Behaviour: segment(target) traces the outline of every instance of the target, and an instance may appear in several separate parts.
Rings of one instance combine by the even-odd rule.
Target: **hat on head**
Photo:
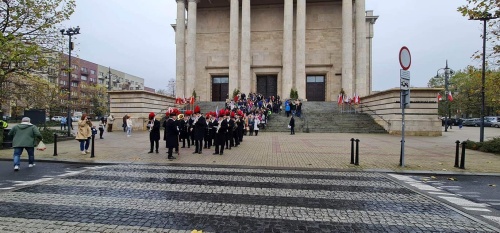
[[[230,116],[231,112],[230,110],[226,110],[225,113],[226,116]]]
[[[175,107],[173,110],[172,108],[169,112],[169,116],[177,116],[177,113],[178,111]]]
[[[234,118],[235,116],[235,112],[231,112],[230,114],[231,118]]]
[[[201,113],[200,107],[197,105],[194,110],[194,113],[197,114]]]
[[[155,116],[156,115],[152,112],[150,113],[149,114],[149,119],[152,120]]]
[[[185,115],[186,116],[191,116],[192,115],[192,111],[190,110],[186,110]]]
[[[210,115],[214,117],[216,117],[217,113],[215,112],[210,112]]]
[[[223,117],[225,114],[225,110],[223,109],[222,108],[219,112],[219,117]]]

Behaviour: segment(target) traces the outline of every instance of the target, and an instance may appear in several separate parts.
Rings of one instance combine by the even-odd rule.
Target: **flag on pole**
[[[360,104],[360,99],[359,95],[355,95],[354,99],[355,98],[354,100],[355,104]]]
[[[438,101],[441,101],[442,99],[442,97],[440,93],[438,93],[437,96]]]
[[[218,110],[218,104],[216,107],[215,114],[216,112],[216,116],[217,118],[219,113]]]
[[[195,102],[195,98],[192,96],[190,99],[190,104],[194,104]]]
[[[451,91],[449,91],[448,94],[448,99],[449,101],[453,101],[453,99]]]
[[[343,95],[341,94],[339,94],[338,99],[338,105],[342,105],[343,103]]]

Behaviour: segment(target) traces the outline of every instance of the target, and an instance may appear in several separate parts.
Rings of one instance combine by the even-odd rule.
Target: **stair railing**
[[[368,111],[372,113],[373,114],[369,114],[373,116],[374,115],[378,117],[384,121],[384,123],[385,121],[390,128],[391,124],[391,123],[378,114],[377,115],[376,111],[370,109],[369,107],[364,105],[360,105],[361,111]],[[367,110],[362,109],[364,108]]]

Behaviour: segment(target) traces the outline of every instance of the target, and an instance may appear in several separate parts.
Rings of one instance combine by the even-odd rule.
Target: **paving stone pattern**
[[[9,192],[0,193],[0,232],[190,232],[195,229],[205,232],[495,232],[496,229],[468,217],[450,208],[400,185],[384,174],[367,172],[343,172],[276,170],[216,167],[163,166],[157,165],[112,165],[75,175],[57,179]]]

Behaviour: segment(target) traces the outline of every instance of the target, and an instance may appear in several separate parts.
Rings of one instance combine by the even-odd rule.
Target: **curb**
[[[440,175],[483,176],[500,176],[500,173],[491,173],[469,172],[442,172],[423,170],[422,171],[416,170],[410,170],[406,171],[385,169],[361,169],[351,168],[347,169],[333,168],[317,168],[295,167],[278,167],[256,166],[234,165],[224,165],[202,164],[189,164],[183,163],[161,164],[146,163],[124,162],[98,162],[82,161],[60,160],[37,159],[36,162],[47,163],[79,164],[88,165],[121,165],[125,164],[138,165],[156,165],[178,167],[202,167],[225,168],[252,169],[275,170],[286,170],[309,171],[350,172],[368,172],[389,173],[409,175]],[[0,158],[0,161],[13,161],[10,159]],[[27,159],[21,159],[21,161],[26,162],[29,160]]]

